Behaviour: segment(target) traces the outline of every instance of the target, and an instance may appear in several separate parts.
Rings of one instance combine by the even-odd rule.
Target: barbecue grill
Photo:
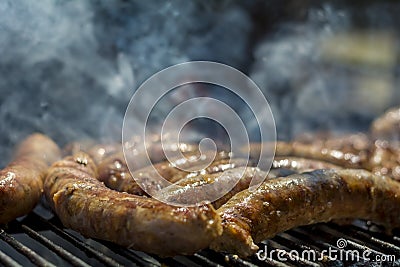
[[[0,262],[5,266],[107,266],[235,266],[366,266],[400,266],[400,233],[396,232],[392,235],[387,235],[377,226],[364,221],[355,221],[351,225],[341,226],[334,223],[320,224],[301,227],[282,233],[273,238],[259,244],[260,249],[267,246],[269,250],[279,249],[283,250],[280,256],[274,254],[271,258],[259,259],[256,255],[243,259],[234,255],[219,253],[209,250],[204,250],[190,256],[178,256],[171,258],[162,258],[137,251],[120,247],[114,244],[98,240],[86,239],[76,232],[64,228],[56,216],[44,205],[40,204],[35,210],[20,220],[16,220],[8,224],[8,226],[0,229]],[[340,250],[337,246],[337,241],[340,237],[348,241],[343,250],[350,251],[359,251],[358,254],[351,255],[345,260],[326,257],[319,261],[322,251],[330,248]],[[316,260],[288,257],[290,251],[312,250],[316,251]],[[369,258],[373,259],[387,255],[395,255],[395,260],[380,262],[367,261],[361,256],[365,250],[369,250]],[[282,256],[286,256],[282,261]]]
[[[133,90],[151,75],[165,67],[191,60],[211,60],[225,63],[241,70],[253,79],[268,98],[276,120],[279,139],[290,140],[305,132],[366,132],[372,120],[388,108],[399,104],[400,93],[396,85],[399,80],[399,19],[400,5],[394,1],[369,1],[365,8],[356,1],[352,3],[345,1],[255,1],[211,1],[206,4],[200,1],[117,1],[112,4],[108,1],[48,1],[44,3],[4,1],[0,5],[0,73],[0,123],[0,164],[5,165],[11,157],[13,146],[26,135],[36,131],[46,133],[62,146],[73,140],[95,139],[103,141],[119,141],[123,115]],[[166,258],[124,248],[109,242],[85,238],[77,232],[65,228],[43,200],[32,212],[0,228],[0,263],[5,266],[366,266],[400,266],[400,230],[388,234],[377,225],[358,220],[348,224],[334,222],[304,226],[289,230],[259,244],[260,248],[281,252],[261,260],[256,254],[246,259],[206,249],[189,256]],[[173,96],[167,104],[160,103],[160,113],[194,93],[225,100],[216,88],[194,87]],[[321,257],[330,248],[351,254],[349,260]],[[289,257],[292,251],[314,250],[318,259]],[[369,261],[361,255],[368,251],[370,259],[392,255],[396,257],[382,262]],[[340,42],[353,49],[336,51],[336,44]],[[344,239],[346,247],[338,248],[338,239]],[[208,135],[207,125],[200,124],[195,130],[204,129]],[[244,112],[243,118],[250,122],[253,117]],[[228,95],[234,106],[240,101]],[[258,136],[250,124],[248,131]],[[143,99],[144,106],[152,104]]]

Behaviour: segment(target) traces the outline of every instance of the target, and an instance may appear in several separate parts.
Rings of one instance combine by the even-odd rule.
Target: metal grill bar
[[[362,225],[340,226],[333,223],[300,227],[280,234],[269,240],[264,241],[259,245],[261,250],[266,243],[269,249],[283,249],[282,255],[288,260],[280,262],[275,254],[272,258],[260,259],[255,255],[245,259],[230,254],[220,253],[210,250],[204,250],[190,256],[180,256],[172,258],[161,258],[138,251],[123,248],[112,243],[99,240],[81,240],[79,236],[64,230],[56,216],[49,221],[36,212],[32,212],[21,222],[15,221],[9,224],[7,231],[0,229],[0,238],[20,253],[26,257],[34,264],[38,266],[54,266],[57,258],[31,250],[29,246],[39,243],[63,260],[74,266],[91,266],[87,263],[94,261],[82,256],[76,256],[84,252],[88,257],[92,257],[106,266],[117,267],[122,266],[118,260],[129,266],[159,267],[164,266],[209,266],[213,267],[228,266],[240,266],[244,267],[267,266],[289,267],[294,266],[332,266],[357,265],[359,261],[367,261],[354,253],[355,259],[346,262],[330,259],[324,253],[324,261],[320,261],[321,251],[328,248],[339,249],[336,245],[337,238],[345,238],[349,245],[343,250],[357,250],[361,252],[367,250],[371,251],[371,256],[378,255],[400,255],[400,238],[396,236],[387,236],[380,232],[372,232]],[[312,250],[316,252],[317,259],[289,258],[291,250],[301,251],[306,250]],[[4,252],[0,251],[0,263],[10,267],[22,266],[17,262]],[[24,244],[13,237],[14,233],[20,233],[30,237],[33,243]],[[40,231],[44,231],[55,235],[61,239],[53,240],[49,237],[44,236]],[[79,250],[79,254],[73,254],[71,250],[74,246]],[[400,260],[397,261],[388,266],[400,266]],[[68,241],[68,251],[58,244],[67,244]]]
[[[200,253],[195,253],[197,254],[194,254],[193,258],[197,259],[199,262],[200,263],[204,266],[220,267],[223,265],[221,265],[217,263],[216,263],[208,258],[204,256],[199,254]]]
[[[355,237],[364,242],[372,245],[383,252],[389,254],[389,253],[393,253],[396,255],[400,255],[400,247],[397,246],[391,243],[389,243],[372,235],[372,233],[367,234],[364,232],[359,231],[350,226],[348,227],[340,227],[336,225],[332,224],[328,225],[337,231],[341,231],[345,233],[349,236]]]
[[[138,266],[137,264],[144,266],[154,267],[158,267],[162,264],[155,259],[153,258],[147,259],[149,258],[147,254],[146,253],[147,258],[143,257],[144,255],[141,257],[131,250],[118,247],[105,241],[97,241],[101,244],[105,246],[109,249],[115,253],[124,257],[128,259],[136,266]]]
[[[354,229],[359,232],[365,233],[367,237],[368,236],[373,236],[381,240],[383,240],[392,245],[398,247],[400,246],[400,240],[396,240],[396,236],[388,236],[383,234],[379,232],[373,232],[365,229],[357,225],[351,225],[350,227]]]
[[[301,259],[300,257],[292,257],[297,255],[290,255],[289,253],[290,249],[287,247],[279,243],[274,240],[268,240],[263,243],[274,248],[275,249],[279,249],[280,251],[280,255],[286,259],[287,259],[287,262],[292,263],[296,266],[310,266],[319,267],[319,265],[315,263],[305,259]]]
[[[30,260],[30,261],[38,266],[45,267],[55,267],[55,265],[54,265],[43,258],[29,248],[24,245],[15,239],[15,238],[8,234],[2,229],[0,229],[0,238],[4,241],[6,242]]]
[[[28,235],[32,238],[43,244],[54,252],[61,257],[66,260],[74,266],[90,267],[90,265],[89,265],[80,259],[76,257],[66,250],[59,246],[55,244],[51,241],[42,235],[41,235],[27,226],[25,225],[21,225],[21,229]]]
[[[225,254],[219,253],[216,252],[208,249],[201,251],[197,253],[197,254],[209,259],[210,259],[214,262],[221,265],[226,266],[227,264],[225,257]]]
[[[304,228],[298,228],[290,230],[290,234],[297,236],[302,236],[306,240],[311,243],[320,248],[321,251],[325,249],[325,250],[331,248],[338,250],[340,250],[333,241],[337,241],[335,239],[336,237],[336,239],[341,236],[335,236],[337,237],[330,236],[323,232],[319,231],[314,227],[313,227],[312,231],[308,231]],[[368,260],[367,259],[357,256],[359,255],[351,254],[355,259],[355,261],[362,261],[366,262]]]
[[[342,232],[336,231],[338,230],[333,229],[326,225],[319,225],[318,228],[325,232],[330,234],[335,237],[335,238],[340,237],[347,239],[347,244],[346,249],[351,248],[356,249],[363,252],[369,249],[370,255],[374,256],[381,255],[385,255],[373,248],[370,244],[366,245],[361,241]]]
[[[225,255],[225,259],[226,263],[231,264],[235,266],[250,267],[254,267],[258,266],[246,260],[242,259],[236,255],[231,255],[227,254],[229,255]]]
[[[315,260],[312,261],[316,262],[319,258],[320,259],[324,257],[327,259],[323,262],[325,266],[337,266],[341,264],[341,262],[340,261],[331,259],[322,255],[321,250],[314,246],[306,244],[300,240],[291,236],[289,234],[281,233],[272,239],[292,249],[295,249],[300,252],[307,250],[308,251],[315,251]]]
[[[176,266],[185,266],[202,267],[196,263],[192,261],[187,257],[183,256],[177,256],[173,258],[168,258],[164,259],[163,265]]]
[[[0,252],[0,263],[1,263],[6,266],[11,267],[22,267],[22,265],[21,265],[15,261],[10,257],[1,251]]]
[[[261,266],[265,265],[275,267],[290,267],[293,266],[288,264],[269,258],[268,258],[262,261],[255,257],[252,257],[252,261],[259,264]]]
[[[32,216],[35,219],[39,220],[40,222],[44,224],[51,230],[57,234],[64,239],[68,241],[81,250],[88,254],[92,256],[107,266],[114,267],[121,267],[121,265],[113,259],[107,256],[106,255],[87,244],[83,242],[67,232],[58,227],[49,221],[44,219],[44,218],[39,215],[35,213],[32,213],[28,216]]]

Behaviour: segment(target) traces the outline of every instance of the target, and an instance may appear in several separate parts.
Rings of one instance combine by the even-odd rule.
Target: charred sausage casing
[[[43,181],[48,165],[58,159],[61,153],[57,145],[49,138],[41,134],[33,134],[25,139],[19,146],[15,154],[14,160],[0,172],[0,223],[4,224],[18,217],[26,214],[32,210],[38,202],[43,191]]]
[[[170,206],[150,198],[114,191],[108,188],[101,182],[96,179],[96,168],[93,162],[87,154],[81,152],[57,162],[50,168],[45,183],[45,196],[64,225],[79,232],[88,237],[101,239],[113,242],[123,246],[162,256],[171,256],[179,254],[192,254],[201,249],[208,247],[212,240],[221,234],[220,218],[216,211],[211,205],[206,203],[191,207],[182,207]]]
[[[218,211],[222,218],[223,234],[212,243],[211,247],[215,250],[238,254],[242,256],[248,256],[256,252],[258,248],[254,243],[270,238],[279,233],[298,226],[344,218],[357,218],[375,221],[390,229],[400,226],[400,183],[387,177],[373,175],[369,171],[345,169],[343,170],[319,170],[308,173],[298,174],[265,181],[258,189],[253,192],[246,190],[237,194],[221,207]]]

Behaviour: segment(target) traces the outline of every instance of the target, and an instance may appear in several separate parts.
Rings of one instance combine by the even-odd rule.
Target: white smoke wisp
[[[119,1],[115,2],[103,1],[90,2],[86,1],[61,1],[53,0],[16,2],[8,0],[0,2],[0,94],[0,120],[2,124],[0,128],[0,148],[2,152],[0,159],[0,165],[6,164],[10,157],[13,146],[26,135],[35,131],[45,132],[61,144],[78,139],[93,138],[103,140],[115,139],[120,141],[123,115],[130,98],[141,83],[159,70],[172,65],[190,60],[215,60],[238,66],[243,65],[248,60],[242,56],[248,47],[248,37],[251,31],[251,21],[247,11],[239,4],[232,1],[214,2],[210,5],[204,5],[203,1]]]

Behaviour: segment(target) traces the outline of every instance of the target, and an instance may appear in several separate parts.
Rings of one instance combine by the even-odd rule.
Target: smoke
[[[250,75],[261,88],[270,102],[276,120],[278,135],[280,139],[289,139],[303,133],[319,130],[332,132],[367,131],[370,121],[390,106],[400,103],[399,95],[395,85],[397,78],[394,74],[397,68],[394,62],[398,54],[397,46],[398,30],[394,30],[399,21],[395,14],[399,8],[399,4],[373,4],[363,8],[351,6],[334,7],[330,4],[309,8],[305,21],[293,21],[280,24],[255,48],[255,61]]]
[[[396,58],[399,19],[397,15],[400,8],[398,3],[373,3],[362,9],[350,6],[335,7],[331,4],[318,5],[300,4],[291,1],[287,6],[279,1],[268,2],[255,0],[247,2],[231,1],[187,1],[181,0],[159,1],[17,1],[6,0],[0,2],[0,122],[0,147],[2,151],[0,166],[9,160],[13,146],[26,135],[35,131],[45,132],[61,144],[77,139],[93,138],[105,140],[120,139],[123,115],[132,94],[142,82],[156,72],[174,64],[191,60],[213,60],[230,65],[250,74],[263,91],[271,104],[281,139],[288,139],[304,131],[319,129],[343,131],[350,130],[366,130],[371,119],[399,100],[395,87],[398,72],[397,63],[387,59]],[[348,46],[366,52],[361,55],[338,49],[335,43],[347,43],[354,33],[361,37],[358,43],[349,42]],[[367,33],[371,28],[381,37],[371,41],[359,32],[362,25]],[[253,125],[253,116],[244,113],[248,125]],[[186,99],[177,91],[171,96],[176,99]],[[190,91],[181,93],[190,95],[197,90]],[[172,107],[160,107],[161,112]]]
[[[4,165],[9,158],[14,144],[30,133],[36,131],[44,132],[54,138],[61,144],[77,139],[93,138],[108,139],[120,139],[123,115],[130,98],[137,86],[151,75],[168,66],[178,63],[196,59],[220,61],[238,67],[244,66],[248,60],[245,56],[252,23],[247,12],[236,3],[229,1],[216,1],[206,5],[201,1],[58,1],[54,0],[17,2],[9,0],[0,2],[0,94],[0,146],[2,153],[0,164]]]

